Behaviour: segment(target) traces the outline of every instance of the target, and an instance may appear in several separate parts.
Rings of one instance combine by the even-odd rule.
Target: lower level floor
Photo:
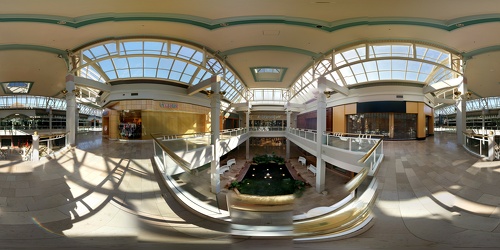
[[[373,212],[375,219],[373,227],[363,234],[345,240],[311,243],[295,243],[290,239],[263,239],[231,237],[228,224],[208,221],[190,213],[174,199],[168,190],[157,181],[160,177],[153,167],[153,141],[115,141],[103,139],[100,132],[78,133],[76,147],[57,153],[53,159],[44,159],[38,163],[22,162],[18,155],[8,153],[4,159],[0,159],[0,243],[3,249],[18,248],[56,249],[61,248],[84,249],[94,248],[117,249],[166,249],[197,249],[202,247],[216,249],[355,249],[365,248],[392,249],[485,249],[497,248],[500,244],[500,161],[488,162],[472,156],[456,143],[456,135],[440,132],[425,140],[405,141],[389,141],[384,143],[384,159],[377,176],[379,180],[379,193]],[[304,204],[327,203],[336,198],[312,192],[304,194]],[[328,194],[335,194],[335,187],[327,186]],[[306,170],[303,175],[307,180],[314,181]],[[236,159],[244,156],[236,152]],[[232,177],[227,173],[225,178]]]

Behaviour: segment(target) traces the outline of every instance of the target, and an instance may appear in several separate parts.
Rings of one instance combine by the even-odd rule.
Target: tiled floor
[[[151,160],[153,147],[152,142],[125,142],[104,140],[97,134],[89,133],[77,135],[78,147],[57,155],[55,160],[45,160],[38,163],[21,162],[18,155],[9,155],[6,160],[0,160],[0,249],[60,249],[64,248],[77,249],[101,248],[106,249],[198,249],[208,246],[212,249],[357,249],[364,248],[387,249],[498,249],[500,245],[500,162],[484,162],[467,153],[455,143],[456,135],[440,133],[423,141],[384,142],[385,159],[378,174],[380,193],[374,209],[375,224],[369,231],[350,239],[320,243],[294,244],[290,240],[235,238],[228,235],[229,226],[209,221],[193,215],[180,206],[163,187],[157,183]],[[306,204],[323,202],[329,205],[335,198],[311,192],[303,196],[310,198],[303,205],[302,210],[307,210]],[[309,178],[308,173],[304,171],[303,176]],[[244,158],[240,152],[235,156]]]

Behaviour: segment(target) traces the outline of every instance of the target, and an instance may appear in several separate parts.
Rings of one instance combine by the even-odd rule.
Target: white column
[[[250,159],[250,136],[246,141],[246,160],[249,161]],[[250,132],[249,127],[250,129],[249,123],[250,125],[250,109],[249,107],[246,113],[246,126],[247,132]]]
[[[37,162],[38,160],[39,162],[39,141],[40,137],[37,132],[36,130],[32,136],[32,146],[33,148],[31,157],[31,161]]]
[[[72,146],[76,145],[76,106],[77,108],[76,102],[76,98],[75,93],[72,91],[75,90],[74,75],[68,74],[66,77],[66,91],[67,89],[66,98],[67,105],[66,112],[66,132],[69,132],[68,137],[68,144]]]
[[[487,134],[488,138],[488,159],[489,161],[493,161],[495,158],[495,150],[494,148],[496,144],[495,139],[495,134],[494,130],[490,130],[489,132],[484,132]]]
[[[212,82],[211,89],[213,92],[211,95],[211,139],[212,151],[211,174],[211,192],[217,194],[220,192],[220,176],[218,172],[220,167],[220,138],[220,114],[221,110],[220,105],[221,100],[220,91],[220,86],[219,82]]]
[[[325,166],[325,162],[321,156],[322,152],[323,138],[323,134],[326,129],[326,97],[324,93],[326,89],[326,84],[318,82],[318,88],[317,111],[317,133],[316,156],[316,172],[317,170],[316,177],[316,192],[321,193],[325,188],[325,173],[326,175]]]
[[[287,110],[286,113],[286,122],[287,122],[286,126],[286,130],[285,134],[289,132],[290,131],[291,115],[291,111]],[[288,160],[290,159],[290,143],[291,143],[289,139],[287,137],[286,142],[286,154],[285,159]]]
[[[464,141],[464,137],[463,132],[467,131],[466,130],[466,100],[465,96],[467,91],[466,79],[464,76],[464,81],[458,86],[458,90],[456,90],[460,92],[460,96],[458,98],[456,108],[457,108],[456,117],[456,125],[457,139],[457,143],[462,146],[465,142]]]

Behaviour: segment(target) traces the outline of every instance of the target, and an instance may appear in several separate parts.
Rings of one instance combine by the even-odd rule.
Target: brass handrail
[[[365,180],[368,175],[368,167],[363,167],[349,182],[345,184],[344,188],[348,194],[349,193],[350,193],[359,187],[364,180]]]
[[[376,149],[382,141],[384,139],[379,139],[377,143],[363,156],[359,161],[358,159],[358,163],[365,163],[366,161],[369,157]]]
[[[378,134],[365,134],[349,133],[335,132],[329,131],[325,131],[325,133],[330,134],[335,134],[337,133],[342,135],[340,136],[345,136],[354,137],[352,138],[356,137],[357,139],[357,137],[365,135],[375,137],[384,137],[384,135]],[[368,139],[370,139],[369,137]]]
[[[477,134],[473,133],[466,132],[462,132],[464,135],[474,137],[488,138],[488,135]]]
[[[190,164],[186,161],[180,157],[167,147],[161,143],[158,139],[153,136],[153,134],[150,134],[153,139],[162,149],[168,156],[184,170],[189,173],[192,173],[192,170],[189,168]],[[165,166],[164,166],[165,168],[167,167]]]
[[[367,219],[370,217],[371,209],[376,199],[378,191],[376,189],[372,197],[364,203],[360,204],[361,200],[358,197],[354,202],[360,205],[355,205],[348,209],[342,209],[330,212],[321,216],[316,217],[294,222],[294,236],[298,238],[305,238],[315,236],[333,234],[340,234],[348,231],[363,223]],[[375,178],[372,182],[377,180]]]
[[[200,134],[207,135],[212,134],[212,132],[193,132],[195,133],[177,134],[173,134],[167,135],[159,133],[150,133],[151,137],[155,138],[155,136],[161,137],[170,136],[183,136],[196,135]],[[245,127],[241,128],[237,128],[231,129],[220,130],[220,132],[224,133],[226,132],[230,132],[229,130],[235,131],[236,130],[242,130],[247,128]]]

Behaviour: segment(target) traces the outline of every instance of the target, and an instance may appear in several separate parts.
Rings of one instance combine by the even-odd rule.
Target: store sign
[[[252,115],[250,116],[251,120],[286,120],[286,116],[282,115]]]
[[[178,104],[176,103],[172,103],[160,102],[159,105],[161,108],[170,109],[178,109]]]

